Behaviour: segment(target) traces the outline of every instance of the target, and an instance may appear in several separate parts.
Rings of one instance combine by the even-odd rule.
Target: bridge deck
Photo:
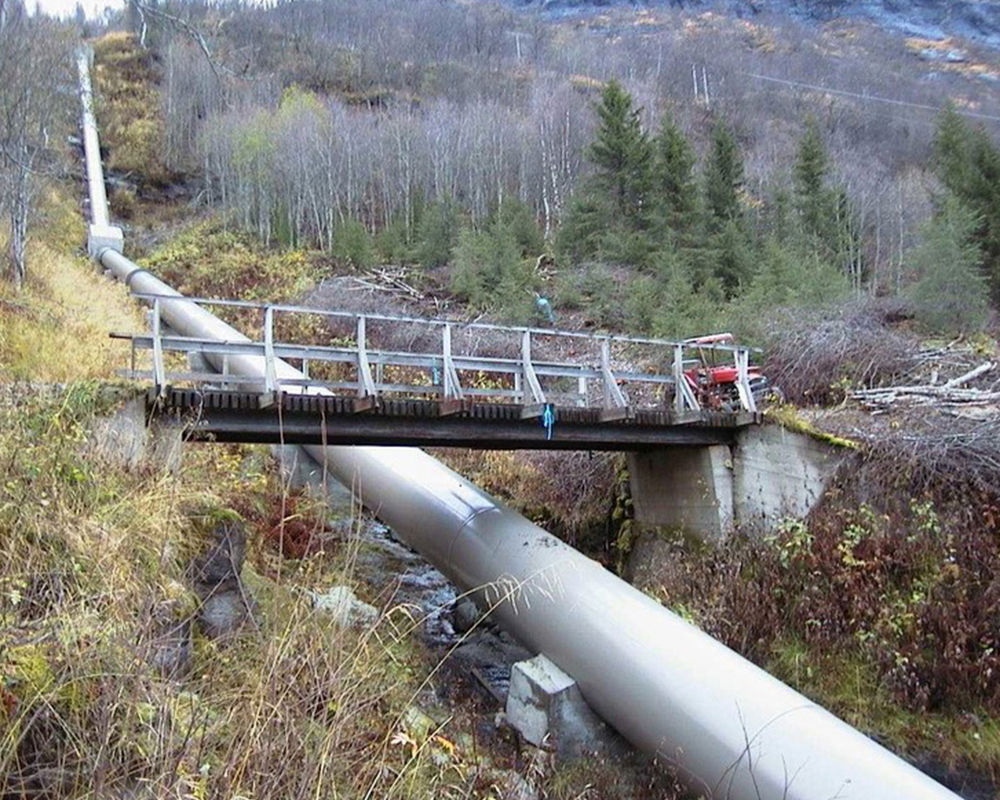
[[[603,408],[602,421],[638,415],[632,409],[659,411],[669,404],[679,419],[706,406],[758,411],[750,371],[750,348],[731,343],[727,335],[680,341],[382,315],[225,300],[137,294],[152,303],[148,334],[111,334],[131,342],[132,356],[128,377],[152,381],[158,389],[183,384],[226,390],[258,390],[264,394],[329,392],[362,396],[389,409],[391,401],[433,396],[446,408],[471,408],[470,403]],[[207,309],[219,305],[240,316],[243,336],[223,339],[182,336],[167,328],[162,318],[178,305],[189,312],[192,305]],[[715,385],[706,363],[718,367],[728,363],[729,380],[719,397],[702,392],[702,386]],[[232,362],[254,365],[252,378],[244,369],[228,369]],[[263,318],[257,331],[256,316]]]
[[[449,446],[484,449],[571,449],[632,451],[673,446],[699,446],[729,443],[739,427],[760,422],[758,413],[724,413],[704,410],[682,414],[666,409],[642,409],[611,416],[605,408],[565,407],[542,406],[431,399],[392,399],[350,396],[268,395],[246,392],[167,388],[164,392],[151,391],[147,397],[148,414],[180,422],[189,438],[200,441],[348,445]]]

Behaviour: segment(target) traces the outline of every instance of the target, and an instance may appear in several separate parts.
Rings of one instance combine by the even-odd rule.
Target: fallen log
[[[917,385],[882,387],[871,389],[861,389],[852,391],[849,396],[867,406],[885,407],[905,398],[909,402],[915,404],[938,404],[943,405],[966,404],[987,404],[1000,400],[1000,392],[973,388],[964,388],[965,384],[995,369],[996,362],[986,362],[965,373],[942,384],[933,383]]]

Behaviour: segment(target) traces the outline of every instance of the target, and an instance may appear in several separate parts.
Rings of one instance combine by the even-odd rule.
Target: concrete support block
[[[733,453],[733,481],[735,518],[743,528],[771,529],[783,519],[804,517],[817,503],[840,467],[852,456],[852,451],[776,425],[750,426],[740,431]]]
[[[509,691],[506,704],[507,721],[533,746],[553,748],[560,758],[577,758],[594,753],[620,753],[623,747],[622,740],[589,707],[574,680],[543,655],[516,663],[512,666]]]
[[[182,464],[184,444],[183,439],[183,428],[179,421],[160,419],[154,419],[149,423],[146,451],[146,459],[152,463],[160,465],[163,470],[173,474],[179,474]]]
[[[151,467],[176,474],[180,469],[183,451],[183,427],[177,422],[164,419],[148,422],[146,415],[145,396],[129,399],[114,415],[94,421],[89,451],[92,456],[111,465],[130,470]]]
[[[119,253],[123,253],[123,233],[120,227],[91,224],[88,230],[88,241],[87,245],[88,255],[92,258],[96,258],[104,249],[110,249]]]
[[[629,454],[628,461],[632,498],[636,521],[643,524],[682,529],[706,540],[719,540],[727,536],[734,524],[732,461],[729,448],[722,445],[701,447],[677,447],[656,451]]]

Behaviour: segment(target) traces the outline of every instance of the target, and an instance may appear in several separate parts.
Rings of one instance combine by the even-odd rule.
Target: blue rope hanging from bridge
[[[556,420],[555,407],[553,403],[545,403],[542,418],[542,424],[546,431],[546,436],[547,440],[551,440],[554,425]]]

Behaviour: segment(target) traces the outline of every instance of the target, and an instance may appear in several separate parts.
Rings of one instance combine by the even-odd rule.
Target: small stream
[[[357,563],[358,575],[371,586],[382,587],[380,602],[392,605],[405,604],[415,609],[420,620],[420,638],[435,659],[446,659],[441,670],[446,679],[460,684],[489,705],[502,705],[509,687],[511,666],[516,662],[536,655],[523,647],[507,633],[488,621],[481,621],[473,627],[474,615],[469,601],[463,601],[464,620],[456,620],[457,589],[444,575],[396,537],[388,527],[377,521],[370,521],[362,530],[362,546]],[[454,687],[442,686],[442,692],[446,698],[456,698]]]
[[[359,567],[373,586],[388,586],[395,582],[395,590],[392,595],[392,604],[406,604],[419,608],[422,617],[421,638],[429,648],[445,648],[453,646],[459,639],[452,621],[452,610],[458,594],[457,588],[439,571],[397,538],[388,527],[378,521],[371,521],[361,535],[365,546],[359,556]]]

